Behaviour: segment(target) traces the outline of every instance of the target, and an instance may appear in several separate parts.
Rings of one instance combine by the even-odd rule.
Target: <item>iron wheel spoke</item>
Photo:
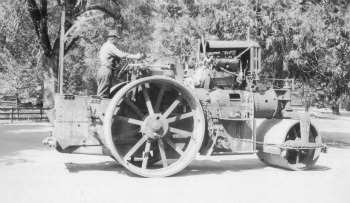
[[[143,123],[143,121],[134,119],[133,118],[129,118],[117,115],[113,117],[117,120],[118,120],[126,122],[132,124],[141,126]]]
[[[300,151],[298,150],[297,150],[296,163],[296,164],[300,164],[299,163],[300,156],[299,158],[300,155]]]
[[[155,107],[155,111],[158,111],[160,107],[161,102],[164,94],[165,89],[165,85],[162,85],[162,86],[158,95]]]
[[[148,92],[146,87],[144,86],[146,85],[142,85],[142,89],[143,93],[146,103],[147,108],[150,115],[154,114],[154,112],[151,101],[150,100]]]
[[[149,158],[151,144],[150,142],[146,142],[145,151],[144,150],[142,165],[142,169],[146,169]]]
[[[145,115],[141,112],[141,111],[129,98],[125,97],[124,98],[124,99],[129,106],[135,111],[140,118],[144,118]]]
[[[296,128],[294,126],[293,131],[295,137],[294,141],[295,140],[298,138],[298,134]]]
[[[181,114],[167,119],[166,121],[169,123],[170,123],[180,120],[188,118],[193,116],[195,114],[192,112],[188,112],[190,113]]]
[[[184,97],[183,95],[180,95],[172,104],[166,111],[163,115],[165,119],[166,118],[167,118],[173,110],[174,110]]]
[[[181,138],[185,138],[192,137],[193,135],[193,133],[188,131],[186,131],[179,129],[171,127],[169,129],[170,132],[175,133],[181,135],[177,137]]]
[[[133,129],[129,130],[126,132],[125,132],[118,134],[119,137],[126,138],[131,138],[136,134],[141,132],[140,129],[141,128],[136,128],[138,129]]]
[[[123,159],[126,161],[140,148],[143,143],[147,141],[148,137],[147,136],[143,136],[129,151],[124,157]]]
[[[185,154],[184,153],[179,147],[177,147],[175,143],[169,139],[166,139],[166,142],[177,152],[181,155]]]
[[[167,160],[165,152],[164,145],[162,139],[159,139],[158,142],[159,150],[161,157],[162,163],[164,168],[168,166]]]

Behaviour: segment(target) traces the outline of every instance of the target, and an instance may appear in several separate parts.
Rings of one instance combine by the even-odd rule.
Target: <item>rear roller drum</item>
[[[272,146],[267,146],[257,145],[258,154],[257,154],[260,160],[267,164],[293,170],[307,170],[311,168],[315,164],[319,157],[321,149],[282,149]],[[300,122],[296,120],[286,119],[267,119],[258,121],[257,136],[257,141],[261,141],[266,143],[270,143],[280,145],[288,141],[299,141],[301,138],[300,126]],[[315,127],[311,123],[309,134],[309,142],[313,143],[322,144],[322,139]]]
[[[107,145],[115,159],[130,171],[141,176],[148,177],[162,177],[172,175],[180,171],[184,168],[194,159],[200,148],[203,140],[205,126],[204,115],[199,101],[191,91],[176,80],[161,76],[153,76],[131,82],[120,90],[117,93],[112,99],[106,111],[103,128]]]

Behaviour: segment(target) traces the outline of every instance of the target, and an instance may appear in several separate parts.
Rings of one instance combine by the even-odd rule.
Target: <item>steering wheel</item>
[[[126,62],[122,68],[120,70],[117,76],[117,78],[119,78],[125,73],[128,68],[128,64],[130,63]]]

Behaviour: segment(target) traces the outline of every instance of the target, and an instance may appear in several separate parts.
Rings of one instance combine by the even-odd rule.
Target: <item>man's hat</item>
[[[115,37],[120,38],[120,36],[117,30],[110,30],[108,33],[107,37]]]

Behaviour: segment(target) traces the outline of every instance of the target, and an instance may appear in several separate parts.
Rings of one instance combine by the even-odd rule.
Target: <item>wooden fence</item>
[[[12,123],[15,121],[27,121],[44,122],[48,122],[48,118],[45,113],[45,111],[50,109],[51,108],[23,107],[3,107],[1,108],[0,109],[0,120],[2,123],[7,121],[8,122]]]

